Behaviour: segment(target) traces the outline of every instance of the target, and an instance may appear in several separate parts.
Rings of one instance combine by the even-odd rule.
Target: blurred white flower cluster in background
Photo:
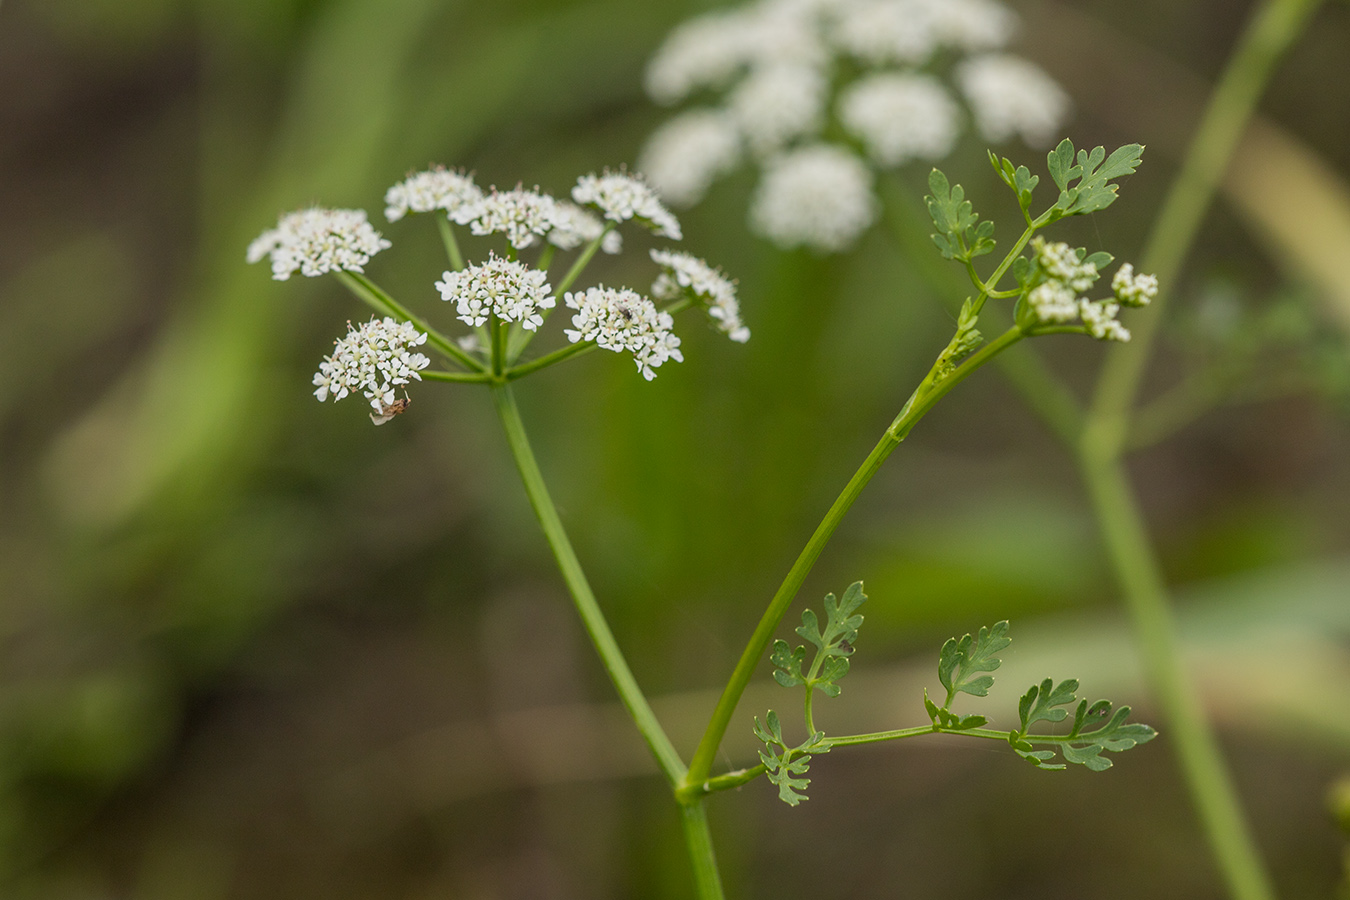
[[[704,14],[676,27],[651,61],[646,72],[647,93],[661,105],[691,104],[652,133],[637,166],[671,204],[684,207],[700,201],[715,180],[748,160],[762,170],[749,213],[750,228],[784,248],[802,245],[827,253],[847,249],[873,222],[878,212],[874,169],[892,169],[913,160],[935,161],[948,155],[971,120],[984,139],[998,144],[1019,136],[1033,146],[1050,143],[1070,112],[1070,99],[1052,79],[1032,63],[1002,51],[1015,32],[1015,16],[994,0],[759,0],[748,5]]]

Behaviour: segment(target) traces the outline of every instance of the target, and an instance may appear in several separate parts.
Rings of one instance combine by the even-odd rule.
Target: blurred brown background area
[[[481,182],[565,191],[578,174],[630,161],[662,114],[640,94],[641,66],[670,27],[708,4],[318,0],[9,0],[0,7],[0,846],[0,897],[58,899],[685,897],[691,886],[676,818],[583,638],[517,481],[484,391],[423,384],[410,415],[375,430],[355,404],[315,404],[309,375],[357,308],[330,279],[274,284],[242,251],[279,213],[310,203],[364,207],[395,245],[369,271],[410,305],[431,311],[442,251],[427,222],[379,225],[385,187],[431,161],[472,168]],[[1267,349],[1271,376],[1326,354],[1311,388],[1211,412],[1136,459],[1135,471],[1198,670],[1283,897],[1328,897],[1341,875],[1341,845],[1324,794],[1350,763],[1350,412],[1341,371],[1350,306],[1350,192],[1350,4],[1329,1],[1279,71],[1189,264],[1151,387],[1154,396],[1253,331],[1291,320],[1289,346]],[[948,336],[950,319],[881,232],[844,258],[780,253],[746,235],[742,221],[751,178],[742,172],[683,217],[688,246],[739,278],[750,344],[683,327],[687,361],[648,385],[601,353],[533,379],[518,390],[546,474],[621,642],[681,749],[689,749],[754,620],[820,514]],[[940,641],[1004,617],[1014,620],[1007,691],[989,700],[996,721],[1011,717],[1020,677],[1081,677],[1086,692],[1132,703],[1146,721],[1150,706],[1071,462],[992,371],[961,388],[899,450],[822,559],[795,608],[861,577],[872,597],[851,684],[822,720],[879,729],[917,723]],[[1220,891],[1163,736],[1104,774],[1035,772],[1009,753],[933,741],[819,758],[809,804],[790,810],[757,782],[710,806],[729,889],[734,896],[1219,898]],[[1206,93],[1252,6],[1244,2],[1024,2],[1019,49],[1057,75],[1079,107],[1068,133],[1080,144],[1147,143],[1146,163],[1108,213],[1070,224],[1062,236],[1130,258],[1140,246]],[[971,137],[944,166],[995,219],[1010,213]],[[1046,347],[1053,365],[1086,391],[1102,351],[1084,340]],[[727,764],[753,759],[748,720],[778,695],[754,687],[729,735]],[[595,279],[641,286],[641,252],[597,267]],[[1040,150],[1002,149],[1037,170]]]

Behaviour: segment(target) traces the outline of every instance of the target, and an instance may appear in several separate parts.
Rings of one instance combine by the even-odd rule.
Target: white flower
[[[829,88],[828,81],[816,67],[792,63],[779,63],[754,69],[730,94],[727,101],[729,111],[751,149],[759,156],[772,152],[798,137],[819,132]]]
[[[610,289],[598,286],[583,292],[569,292],[564,295],[565,304],[578,312],[572,317],[573,328],[564,332],[570,342],[595,341],[599,347],[616,352],[628,351],[632,354],[640,373],[649,381],[655,377],[654,370],[668,360],[684,361],[679,349],[680,339],[671,333],[674,319],[667,313],[658,311],[650,300],[629,289]]]
[[[311,208],[281,216],[276,228],[263,232],[247,249],[246,260],[254,264],[270,254],[274,280],[286,280],[297,271],[308,277],[318,276],[331,271],[346,270],[360,273],[373,255],[392,246],[368,223],[366,213],[361,210]]]
[[[741,138],[729,115],[720,110],[696,109],[671,119],[651,135],[638,160],[638,168],[669,202],[677,206],[688,206],[701,200],[714,179],[734,168],[741,158]]]
[[[1112,288],[1115,296],[1123,305],[1137,307],[1146,305],[1157,296],[1159,288],[1157,276],[1143,274],[1135,275],[1133,265],[1125,262],[1118,270],[1112,281]]]
[[[1129,342],[1131,334],[1116,318],[1120,305],[1111,302],[1082,299],[1079,303],[1079,313],[1090,334],[1098,340],[1110,340],[1120,342]]]
[[[698,88],[720,86],[732,77],[747,61],[753,37],[753,15],[740,10],[705,14],[680,25],[671,33],[648,65],[645,78],[645,86],[649,95],[659,103],[667,105],[676,103]]]
[[[840,94],[838,106],[840,120],[849,131],[861,138],[871,156],[883,167],[895,167],[914,157],[931,160],[940,159],[950,152],[959,134],[961,114],[955,102],[937,80],[928,75],[888,73],[866,77],[857,81]]]
[[[708,313],[718,328],[729,336],[731,340],[742,343],[748,341],[751,331],[741,322],[734,282],[703,260],[685,252],[652,249],[650,253],[652,260],[665,269],[652,286],[652,294],[659,299],[672,300],[688,293],[707,306]]]
[[[805,245],[825,252],[836,252],[847,248],[870,226],[876,215],[876,202],[872,192],[873,175],[862,160],[843,148],[827,144],[818,144],[790,151],[769,161],[751,204],[750,216],[752,228],[784,248]]]
[[[933,30],[940,43],[969,51],[988,50],[1005,45],[1016,29],[1016,19],[1012,12],[994,0],[926,0],[925,5],[929,8]]]
[[[474,204],[482,199],[484,193],[475,184],[472,177],[460,171],[453,171],[438,166],[429,170],[412,174],[403,181],[390,187],[385,194],[386,218],[391,222],[403,218],[408,212],[421,213],[439,209],[444,210],[453,218],[454,214],[467,205]]]
[[[456,302],[457,318],[472,326],[482,326],[492,314],[504,322],[519,322],[524,329],[535,330],[544,320],[539,310],[552,308],[557,304],[545,273],[531,268],[519,262],[500,258],[491,253],[487,262],[480,265],[470,265],[464,270],[443,272],[443,280],[435,283],[443,300]]]
[[[1029,145],[1046,145],[1052,140],[1070,112],[1070,102],[1066,93],[1042,70],[1028,61],[1011,55],[991,54],[970,59],[960,64],[956,71],[957,80],[970,104],[982,135],[992,142],[1004,142],[1019,133]]]
[[[1039,321],[1046,323],[1065,323],[1073,321],[1078,315],[1079,309],[1076,294],[1071,288],[1059,281],[1049,280],[1032,289],[1027,296],[1027,303],[1036,314]]]
[[[600,177],[593,174],[580,177],[572,192],[572,197],[578,204],[596,206],[607,220],[618,222],[636,218],[649,226],[656,235],[678,240],[682,237],[679,221],[664,206],[654,191],[637,175],[606,170]]]
[[[939,45],[939,37],[934,20],[934,4],[913,0],[855,0],[839,4],[834,13],[831,36],[840,48],[861,61],[874,65],[896,63],[915,65],[925,62]]]
[[[370,416],[377,425],[405,409],[408,401],[395,396],[395,387],[420,379],[419,371],[429,365],[429,359],[421,353],[410,352],[408,348],[422,345],[428,337],[409,323],[386,317],[382,320],[373,319],[357,328],[348,323],[348,335],[337,340],[332,355],[325,358],[314,377],[315,395],[321,402],[332,396],[335,402],[352,392],[360,390],[377,413]]]
[[[490,193],[475,203],[465,204],[450,216],[460,225],[468,224],[473,234],[482,236],[503,232],[513,248],[522,249],[532,245],[554,227],[556,200],[552,197],[534,190],[518,188],[501,192],[494,187]]]
[[[604,234],[600,248],[607,254],[616,254],[622,251],[622,237],[619,232],[612,230],[606,232],[604,223],[591,213],[569,202],[560,201],[555,204],[553,219],[553,228],[548,234],[548,241],[563,250],[570,250],[594,240]]]
[[[1032,247],[1036,254],[1036,260],[1041,270],[1050,278],[1061,282],[1076,292],[1088,291],[1098,279],[1099,273],[1094,263],[1080,261],[1078,252],[1063,242],[1047,242],[1039,236],[1032,240]]]

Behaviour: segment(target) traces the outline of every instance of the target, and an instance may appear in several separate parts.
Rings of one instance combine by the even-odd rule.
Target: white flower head
[[[993,0],[923,0],[923,5],[928,7],[931,25],[936,37],[942,44],[970,51],[989,50],[1004,46],[1014,34],[1017,24],[1016,18],[1010,10]]]
[[[483,192],[474,182],[472,177],[461,170],[450,170],[437,166],[429,170],[409,175],[405,180],[390,187],[385,194],[386,218],[392,222],[402,218],[409,212],[422,213],[440,209],[452,217],[462,209],[483,199]]]
[[[308,278],[334,271],[352,271],[360,273],[373,255],[392,246],[369,223],[364,210],[326,209],[315,207],[280,216],[277,228],[264,231],[247,249],[246,260],[253,264],[270,255],[274,280],[286,280],[297,271]]]
[[[1026,60],[1006,54],[988,54],[969,59],[959,65],[956,71],[957,81],[970,104],[981,134],[990,141],[1003,143],[1019,133],[1030,146],[1048,145],[1068,117],[1071,107],[1068,95],[1043,70]]]
[[[396,388],[420,379],[419,371],[426,368],[430,361],[424,354],[408,349],[423,344],[428,337],[409,323],[386,317],[372,320],[357,328],[348,323],[348,334],[336,341],[332,355],[325,358],[314,377],[315,395],[322,403],[331,395],[335,402],[356,391],[361,391],[376,412],[371,417],[375,424],[381,424],[406,409],[408,400],[396,397]]]
[[[1080,260],[1078,252],[1067,244],[1062,242],[1047,242],[1040,236],[1032,239],[1032,247],[1036,254],[1036,261],[1040,269],[1048,278],[1061,282],[1077,293],[1090,290],[1100,276],[1095,263]]]
[[[730,115],[720,110],[696,109],[672,118],[651,135],[638,160],[638,167],[663,197],[675,206],[689,206],[700,200],[716,178],[732,170],[741,160],[741,137]]]
[[[582,292],[567,292],[564,296],[565,305],[577,311],[572,318],[573,328],[564,332],[570,342],[593,341],[600,347],[615,352],[631,352],[640,373],[649,381],[655,377],[654,370],[668,360],[684,361],[679,349],[680,341],[671,331],[674,319],[667,313],[658,311],[651,300],[629,289],[613,289],[597,286]]]
[[[741,320],[734,282],[702,259],[681,251],[651,249],[651,258],[664,269],[652,287],[652,295],[663,300],[673,300],[688,294],[706,306],[708,314],[718,328],[734,341],[743,343],[749,340],[750,331]]]
[[[1073,321],[1079,314],[1078,300],[1074,290],[1060,281],[1050,280],[1035,287],[1027,294],[1027,302],[1042,323],[1067,323]]]
[[[731,115],[750,148],[758,155],[770,154],[800,136],[818,133],[823,121],[829,86],[828,80],[817,67],[790,62],[782,62],[755,68],[728,96],[727,105]]]
[[[825,252],[837,252],[846,249],[871,225],[876,215],[876,202],[873,192],[873,175],[864,162],[852,153],[836,145],[817,144],[787,152],[769,161],[751,203],[750,215],[752,228],[784,248],[803,245]]]
[[[870,156],[883,167],[895,167],[913,158],[935,160],[947,156],[960,133],[961,114],[957,104],[935,78],[921,74],[884,73],[859,79],[841,93],[838,105],[839,116],[843,126],[862,140]]]
[[[1112,289],[1117,300],[1123,305],[1135,307],[1145,306],[1158,295],[1159,286],[1156,275],[1135,274],[1133,265],[1125,262],[1118,270],[1112,281]]]
[[[548,235],[548,241],[563,250],[572,250],[603,235],[600,247],[607,254],[616,254],[622,251],[622,237],[619,232],[612,230],[606,232],[604,223],[592,213],[567,201],[557,201],[554,210],[554,224]]]
[[[607,170],[601,175],[590,174],[580,177],[572,190],[572,197],[578,204],[596,207],[605,218],[615,222],[637,219],[645,224],[658,236],[679,240],[682,236],[678,220],[661,202],[655,191],[639,176],[625,172],[614,172]]]
[[[519,322],[525,330],[535,330],[544,322],[540,310],[553,308],[556,304],[546,273],[529,267],[522,263],[490,255],[487,262],[457,271],[443,272],[443,280],[435,283],[443,300],[455,302],[458,318],[471,326],[484,325],[492,314],[504,322]]]
[[[1120,308],[1119,304],[1113,302],[1082,299],[1079,303],[1079,314],[1090,334],[1096,339],[1120,342],[1128,342],[1131,337],[1130,332],[1115,318]]]
[[[667,105],[677,103],[698,88],[722,86],[748,61],[752,44],[754,21],[752,13],[738,10],[705,14],[681,24],[671,33],[648,65],[645,77],[645,86],[649,95],[659,103]]]
[[[862,62],[874,65],[893,64],[919,65],[927,61],[939,45],[940,39],[935,18],[936,4],[915,0],[854,0],[838,4],[830,23],[832,40],[845,52]]]
[[[481,236],[497,233],[505,234],[512,247],[518,250],[531,246],[554,227],[556,199],[546,194],[518,186],[512,190],[500,191],[494,187],[491,192],[474,203],[465,204],[450,215],[457,224],[469,226],[472,233]]]

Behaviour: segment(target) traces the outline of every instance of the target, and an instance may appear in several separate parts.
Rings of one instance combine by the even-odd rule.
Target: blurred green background
[[[673,25],[711,4],[412,0],[10,0],[0,7],[0,833],[0,896],[19,898],[683,898],[691,887],[676,817],[582,636],[514,473],[485,391],[423,384],[411,414],[377,430],[355,406],[314,403],[308,379],[347,319],[366,315],[331,279],[278,284],[243,262],[244,246],[280,213],[314,202],[380,211],[385,187],[433,161],[476,170],[479,181],[565,192],[577,175],[630,161],[663,114],[640,94],[642,64]],[[1327,897],[1342,874],[1342,848],[1325,792],[1350,765],[1350,420],[1343,375],[1350,302],[1349,4],[1327,4],[1276,78],[1192,258],[1153,379],[1154,393],[1250,344],[1258,376],[1315,371],[1312,388],[1210,413],[1136,460],[1134,473],[1180,606],[1195,665],[1284,897]],[[600,353],[528,380],[517,391],[557,501],[635,671],[686,752],[770,593],[823,511],[950,334],[950,318],[882,228],[842,258],[778,252],[744,231],[750,176],[742,172],[683,217],[687,246],[737,276],[752,341],[743,347],[685,321],[685,361],[646,385],[627,364]],[[1004,617],[1014,620],[1010,670],[1083,679],[1085,690],[1151,709],[1072,462],[991,368],[945,400],[888,463],[809,578],[801,603],[864,578],[872,597],[855,684],[822,718],[862,730],[914,724],[941,640]],[[812,803],[791,810],[759,782],[710,805],[726,879],[735,897],[1220,897],[1164,736],[1102,775],[1037,773],[1008,753],[936,742],[825,756],[813,768]],[[1059,237],[1135,256],[1205,95],[1251,6],[1230,0],[1023,2],[1020,49],[1066,84],[1079,108],[1068,134],[1081,145],[1145,142],[1149,156],[1110,212],[1071,223]],[[449,323],[429,286],[444,266],[435,230],[419,220],[381,228],[397,245],[369,269],[394,294]],[[970,137],[944,166],[995,219],[1016,216]],[[1086,391],[1103,348],[1070,340],[1041,343],[1056,369]],[[751,759],[749,717],[780,696],[756,686],[729,734],[727,765]],[[635,251],[597,264],[587,278],[641,287],[651,271]],[[1006,720],[1021,683],[989,701]],[[1000,149],[1037,170],[1041,151]]]

